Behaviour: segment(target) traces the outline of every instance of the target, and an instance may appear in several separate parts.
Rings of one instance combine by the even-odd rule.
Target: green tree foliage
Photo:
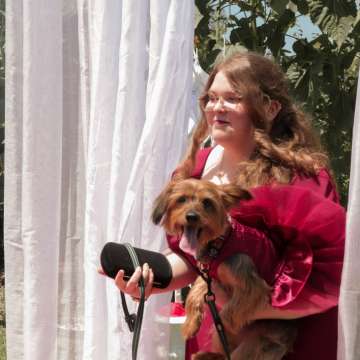
[[[344,205],[346,205],[349,179],[352,129],[355,106],[357,79],[360,61],[360,14],[355,0],[262,0],[232,1],[216,0],[208,1],[196,0],[198,15],[198,21],[195,32],[195,45],[198,50],[200,64],[207,72],[211,69],[218,54],[223,50],[225,37],[226,49],[231,50],[235,47],[241,47],[273,56],[287,74],[293,95],[313,117],[313,121],[320,134],[323,143],[329,154]],[[299,26],[299,19],[307,17],[318,30],[309,41]],[[287,44],[289,39],[293,42],[291,49]]]

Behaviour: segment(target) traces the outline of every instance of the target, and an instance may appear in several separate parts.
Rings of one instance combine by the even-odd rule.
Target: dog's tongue
[[[196,253],[197,237],[198,229],[193,227],[185,227],[183,234],[180,240],[179,246],[181,250],[182,250],[186,253],[196,258]]]

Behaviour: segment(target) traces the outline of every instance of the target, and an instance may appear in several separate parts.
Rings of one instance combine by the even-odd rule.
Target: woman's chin
[[[212,137],[215,143],[221,145],[228,143],[230,141],[231,141],[232,136],[228,133],[224,131],[220,130],[213,130],[212,133]]]

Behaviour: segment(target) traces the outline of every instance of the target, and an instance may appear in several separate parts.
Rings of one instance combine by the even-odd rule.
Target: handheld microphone
[[[100,257],[101,265],[106,275],[114,279],[119,270],[124,270],[124,279],[128,280],[135,270],[129,253],[124,245],[119,243],[109,242],[103,248]],[[141,266],[145,263],[148,263],[154,274],[153,286],[159,288],[166,288],[169,284],[172,278],[172,271],[170,263],[164,255],[160,253],[134,247],[138,259]]]

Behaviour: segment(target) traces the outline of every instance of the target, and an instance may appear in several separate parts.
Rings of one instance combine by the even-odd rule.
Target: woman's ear
[[[266,105],[265,106],[265,112],[267,120],[272,121],[274,120],[280,111],[282,107],[281,103],[277,100],[274,100],[269,98],[269,99]]]

